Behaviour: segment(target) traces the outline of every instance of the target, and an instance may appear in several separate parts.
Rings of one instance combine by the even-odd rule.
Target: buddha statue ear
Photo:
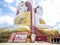
[[[36,13],[36,8],[34,8],[34,13]]]
[[[19,9],[17,9],[16,15],[20,14],[19,13]]]

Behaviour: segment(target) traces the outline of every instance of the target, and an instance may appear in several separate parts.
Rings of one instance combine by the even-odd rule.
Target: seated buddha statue
[[[42,18],[43,12],[43,10],[41,6],[39,6],[35,8],[35,19],[34,17],[35,21],[35,26],[39,26],[41,24],[45,24],[45,22]]]
[[[46,35],[51,35],[49,34],[53,35],[57,34],[58,36],[58,32],[55,28],[54,30],[54,27],[47,25],[43,18],[42,19],[43,12],[43,8],[40,6],[39,6],[35,8],[35,13],[34,17],[35,21],[35,27],[39,30],[41,30],[39,31]]]
[[[25,26],[31,26],[31,12],[27,9],[29,8],[25,2],[20,2],[18,6],[17,12],[16,15],[17,15],[15,20],[15,24]],[[29,3],[28,2],[28,4],[29,4]]]

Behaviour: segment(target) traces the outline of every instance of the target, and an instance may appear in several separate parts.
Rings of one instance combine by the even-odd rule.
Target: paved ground
[[[60,45],[60,44],[52,44],[44,42],[45,43],[0,43],[0,45]]]

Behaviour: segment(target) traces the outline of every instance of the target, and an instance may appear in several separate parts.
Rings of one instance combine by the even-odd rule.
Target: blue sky
[[[0,13],[1,11],[0,16],[3,15],[5,15],[3,16],[10,14],[8,15],[13,14],[15,15],[15,11],[16,11],[17,4],[19,0],[18,1],[14,0],[0,0]],[[21,1],[22,0],[20,0],[20,1]]]
[[[16,15],[16,10],[18,3],[22,1],[23,0],[0,0],[0,27],[5,27],[13,24],[14,23],[13,20],[14,22],[14,18]],[[10,20],[10,21],[9,22],[9,20]]]
[[[55,26],[59,31],[60,29],[60,1],[58,0],[33,0],[35,1],[34,4],[35,7],[39,5],[41,5],[43,8],[44,14],[43,15],[43,19],[46,21],[47,25]],[[18,3],[22,1],[23,0],[0,0],[0,27],[3,27],[11,25],[15,22],[13,22],[14,20],[15,15],[16,17],[16,10]],[[24,0],[24,1],[25,1],[26,0]],[[8,21],[9,20],[11,21]],[[7,22],[8,22],[8,23],[7,24]]]

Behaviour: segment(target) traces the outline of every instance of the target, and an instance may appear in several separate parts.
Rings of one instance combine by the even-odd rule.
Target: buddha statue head
[[[24,3],[23,1],[19,3],[18,6],[16,15],[19,15],[27,11],[27,6],[25,5],[25,1]]]
[[[35,9],[35,13],[39,15],[41,17],[43,14],[43,10],[41,6],[37,6]]]

